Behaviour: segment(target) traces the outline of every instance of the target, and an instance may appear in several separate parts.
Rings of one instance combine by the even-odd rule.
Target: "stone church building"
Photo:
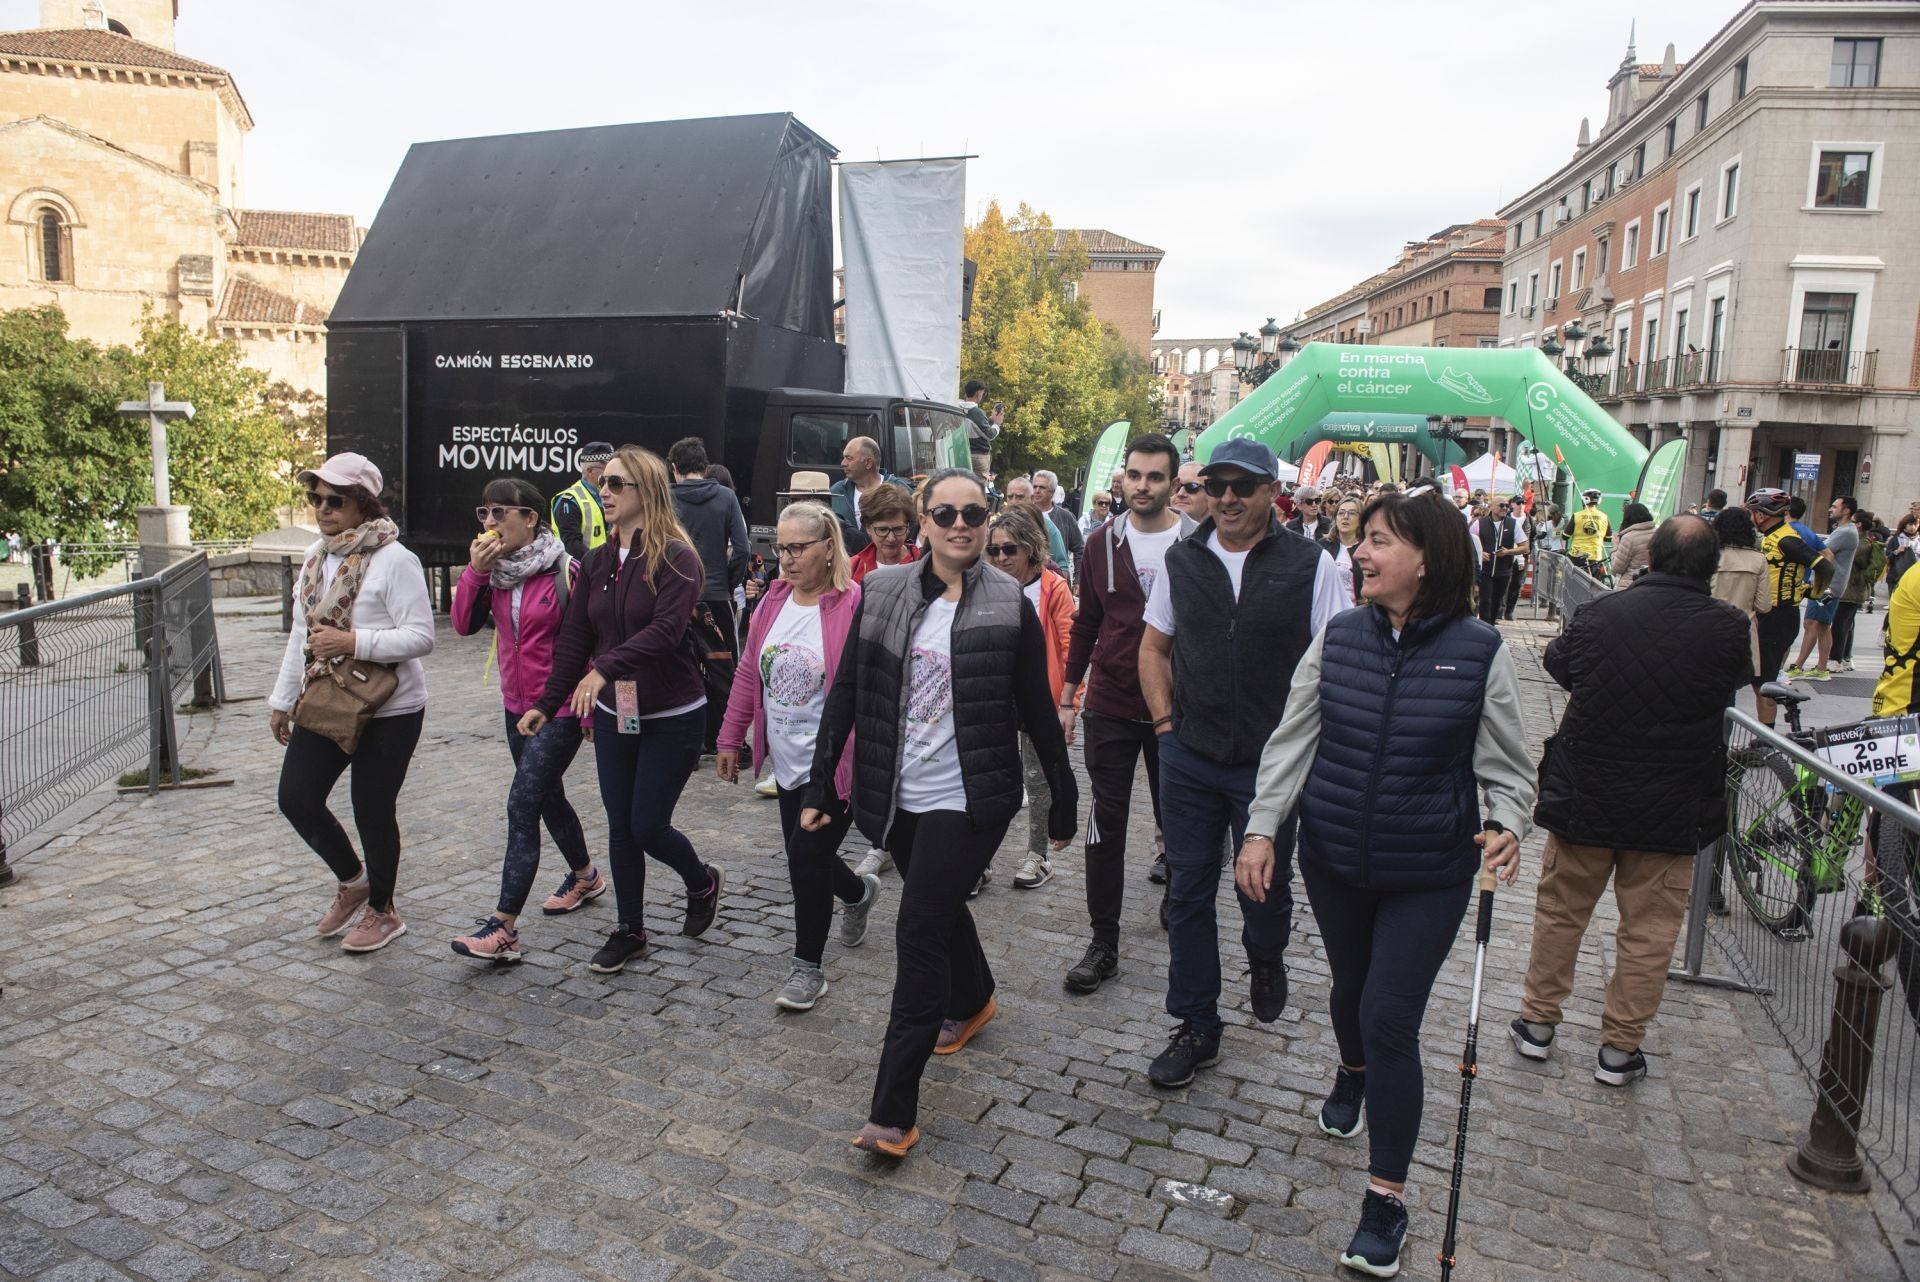
[[[5,221],[0,246],[0,310],[56,302],[68,316],[72,334],[103,343],[131,343],[144,307],[238,344],[251,364],[301,389],[325,394],[325,321],[361,243],[362,233],[350,215],[259,210],[243,208],[244,139],[254,122],[232,76],[225,70],[174,52],[178,0],[42,0],[39,28],[0,33],[0,205]]]

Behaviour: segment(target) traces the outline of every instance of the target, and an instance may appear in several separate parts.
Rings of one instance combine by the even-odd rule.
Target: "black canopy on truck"
[[[572,482],[578,445],[596,438],[663,449],[680,436],[701,436],[748,493],[754,440],[729,424],[758,426],[767,389],[790,384],[839,390],[844,366],[832,332],[831,145],[786,113],[621,125],[415,144],[409,149],[328,320],[329,448],[364,452],[383,468],[409,541],[442,559],[465,552],[480,487],[492,476],[521,475],[553,495]]]

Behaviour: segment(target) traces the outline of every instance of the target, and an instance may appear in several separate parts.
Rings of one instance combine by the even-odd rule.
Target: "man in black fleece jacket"
[[[733,591],[744,583],[751,561],[749,534],[738,499],[731,490],[706,476],[709,461],[703,441],[691,436],[674,443],[667,455],[674,478],[672,494],[677,516],[701,562],[704,574],[701,604],[711,616],[713,635],[705,638],[703,648],[709,678],[717,684],[730,687],[739,643]],[[709,726],[704,747],[712,753],[726,700],[709,695]],[[705,630],[696,619],[696,634]]]

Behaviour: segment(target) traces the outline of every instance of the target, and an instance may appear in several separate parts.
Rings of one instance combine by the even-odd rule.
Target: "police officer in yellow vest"
[[[1783,489],[1761,488],[1748,495],[1745,504],[1761,537],[1760,549],[1767,561],[1767,591],[1771,598],[1771,609],[1756,617],[1760,658],[1757,676],[1763,683],[1777,679],[1800,628],[1800,608],[1807,569],[1824,559],[1831,561],[1829,553],[1815,551],[1801,538],[1787,517],[1791,498]],[[1776,704],[1756,693],[1756,709],[1759,721],[1770,727],[1775,724]]]
[[[606,463],[613,457],[613,447],[606,442],[594,441],[584,444],[579,453],[580,478],[552,500],[550,513],[553,532],[575,560],[584,563],[590,553],[606,541],[606,522],[597,486]]]

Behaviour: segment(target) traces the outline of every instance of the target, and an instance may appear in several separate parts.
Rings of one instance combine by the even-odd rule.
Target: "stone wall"
[[[281,596],[283,591],[282,562],[284,556],[297,574],[301,559],[300,555],[259,551],[242,551],[208,557],[213,597]]]

